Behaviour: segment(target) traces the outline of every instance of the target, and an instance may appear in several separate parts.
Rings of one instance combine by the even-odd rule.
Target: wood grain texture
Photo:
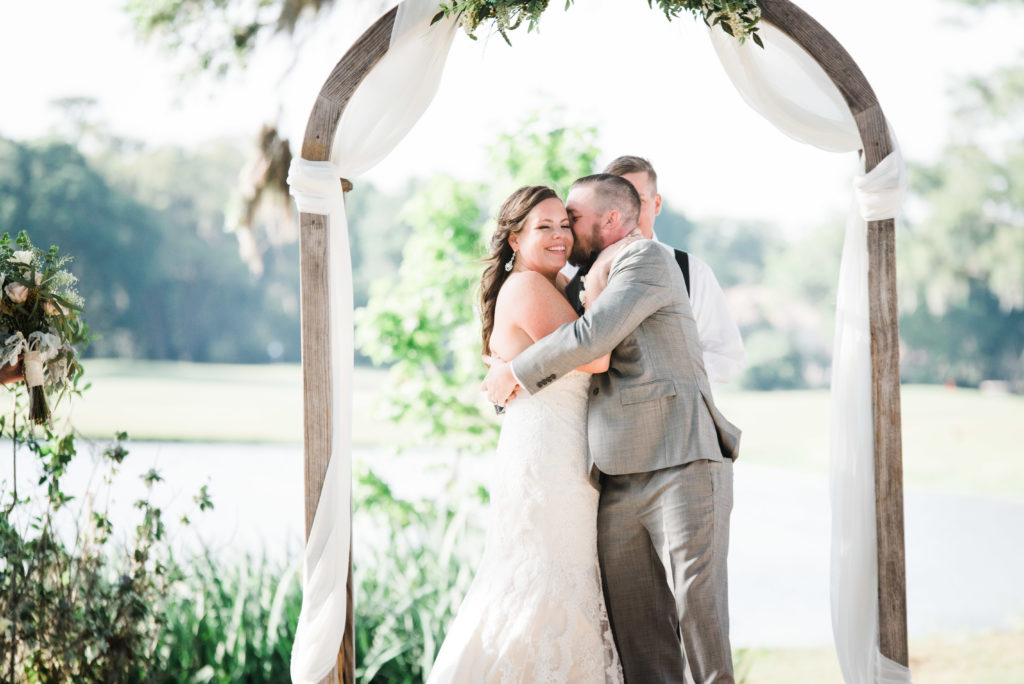
[[[872,402],[874,421],[876,524],[878,565],[879,647],[882,653],[892,660],[906,666],[908,662],[906,590],[901,441],[901,420],[894,231],[894,220],[882,220],[868,223],[869,259],[869,298],[872,368]]]
[[[804,11],[788,0],[760,0],[759,5],[762,11],[762,20],[771,24],[787,35],[805,50],[823,69],[837,87],[855,116],[863,110],[877,105],[877,99],[870,85],[857,65],[849,54],[824,27]]]
[[[879,649],[885,656],[908,667],[904,523],[903,512],[899,350],[894,235],[894,220],[868,222],[868,285],[872,370],[872,403],[874,435],[879,628]],[[871,170],[893,150],[885,118],[874,93],[860,69],[841,45],[816,21],[788,0],[761,0],[762,18],[783,31],[819,63],[835,84],[849,106],[861,137],[866,171]]]
[[[876,530],[878,557],[879,649],[890,659],[906,666],[909,661],[907,622],[901,428],[897,282],[895,257],[894,220],[868,222],[868,275],[872,370],[872,401],[874,432],[876,510]],[[859,113],[856,118],[865,140],[864,147],[866,166],[873,168],[890,152],[891,144],[884,116],[877,106]]]
[[[321,89],[308,121],[303,142],[302,157],[312,161],[328,161],[339,120],[349,100],[364,78],[388,50],[392,30],[397,13],[397,6],[378,19],[351,47],[333,69]]]
[[[301,213],[300,220],[301,344],[303,372],[305,473],[305,518],[307,539],[312,526],[329,460],[330,450],[331,381],[329,306],[328,285],[329,268],[328,261],[329,235],[326,217],[314,214]]]
[[[329,307],[329,274],[328,249],[330,236],[326,218],[320,215],[301,213],[300,221],[302,352],[304,411],[305,491],[306,534],[307,540],[319,501],[330,457],[331,431],[331,381]],[[387,51],[397,11],[397,6],[377,20],[352,46],[334,68],[322,87],[309,117],[302,145],[302,157],[311,161],[328,161],[340,118],[353,93],[368,73]],[[350,546],[347,592],[347,620],[336,667],[320,684],[354,684],[354,635],[351,554]],[[342,189],[347,192],[353,185],[342,178]]]
[[[300,213],[301,344],[303,375],[305,480],[305,514],[306,538],[308,539],[319,501],[330,457],[331,418],[331,385],[329,295],[328,281],[329,273],[329,237],[327,217],[315,214]],[[333,670],[319,684],[336,684],[338,677],[337,670]]]

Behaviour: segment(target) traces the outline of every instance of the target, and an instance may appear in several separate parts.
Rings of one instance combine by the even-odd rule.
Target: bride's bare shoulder
[[[546,277],[539,272],[527,270],[511,274],[502,285],[498,295],[499,303],[503,300],[519,302],[525,299],[530,300],[541,299],[560,294],[554,284]]]
[[[539,339],[534,334],[537,330],[544,329],[544,334],[576,316],[564,296],[550,279],[539,273],[531,271],[523,271],[512,274],[506,281],[499,292],[496,305],[496,319],[516,325],[531,333],[534,339]]]

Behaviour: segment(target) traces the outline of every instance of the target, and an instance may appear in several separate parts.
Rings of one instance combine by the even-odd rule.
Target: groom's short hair
[[[640,197],[632,184],[619,176],[606,173],[601,173],[580,178],[573,183],[572,188],[591,188],[594,192],[595,201],[599,204],[595,208],[601,215],[612,210],[617,210],[623,223],[635,226],[639,218],[641,203]]]

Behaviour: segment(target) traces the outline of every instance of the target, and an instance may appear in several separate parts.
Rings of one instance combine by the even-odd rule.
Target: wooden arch
[[[907,667],[908,663],[906,616],[898,330],[893,219],[868,222],[869,285],[878,567],[879,648],[883,655]],[[330,456],[330,356],[328,283],[327,220],[324,215],[300,213],[302,344],[304,398],[305,510],[307,537],[312,526]],[[867,172],[871,170],[893,150],[884,115],[869,82],[846,50],[823,26],[789,0],[759,0],[763,21],[774,25],[804,49],[825,70],[846,101],[858,127]],[[350,48],[327,77],[310,114],[302,146],[302,158],[312,161],[328,161],[340,118],[357,87],[388,50],[398,7],[381,16]],[[354,655],[350,552],[348,618],[336,672],[329,674],[323,682],[354,682]],[[353,186],[343,179],[345,193]]]

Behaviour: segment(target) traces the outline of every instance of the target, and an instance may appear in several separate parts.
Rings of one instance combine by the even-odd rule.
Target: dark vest
[[[581,267],[567,285],[565,294],[574,309],[578,315],[582,315],[585,309],[579,297],[582,286],[582,278],[589,269],[589,265],[585,269]],[[688,297],[690,293],[690,281],[689,254],[681,250],[675,249],[674,252],[675,259],[682,273]]]

